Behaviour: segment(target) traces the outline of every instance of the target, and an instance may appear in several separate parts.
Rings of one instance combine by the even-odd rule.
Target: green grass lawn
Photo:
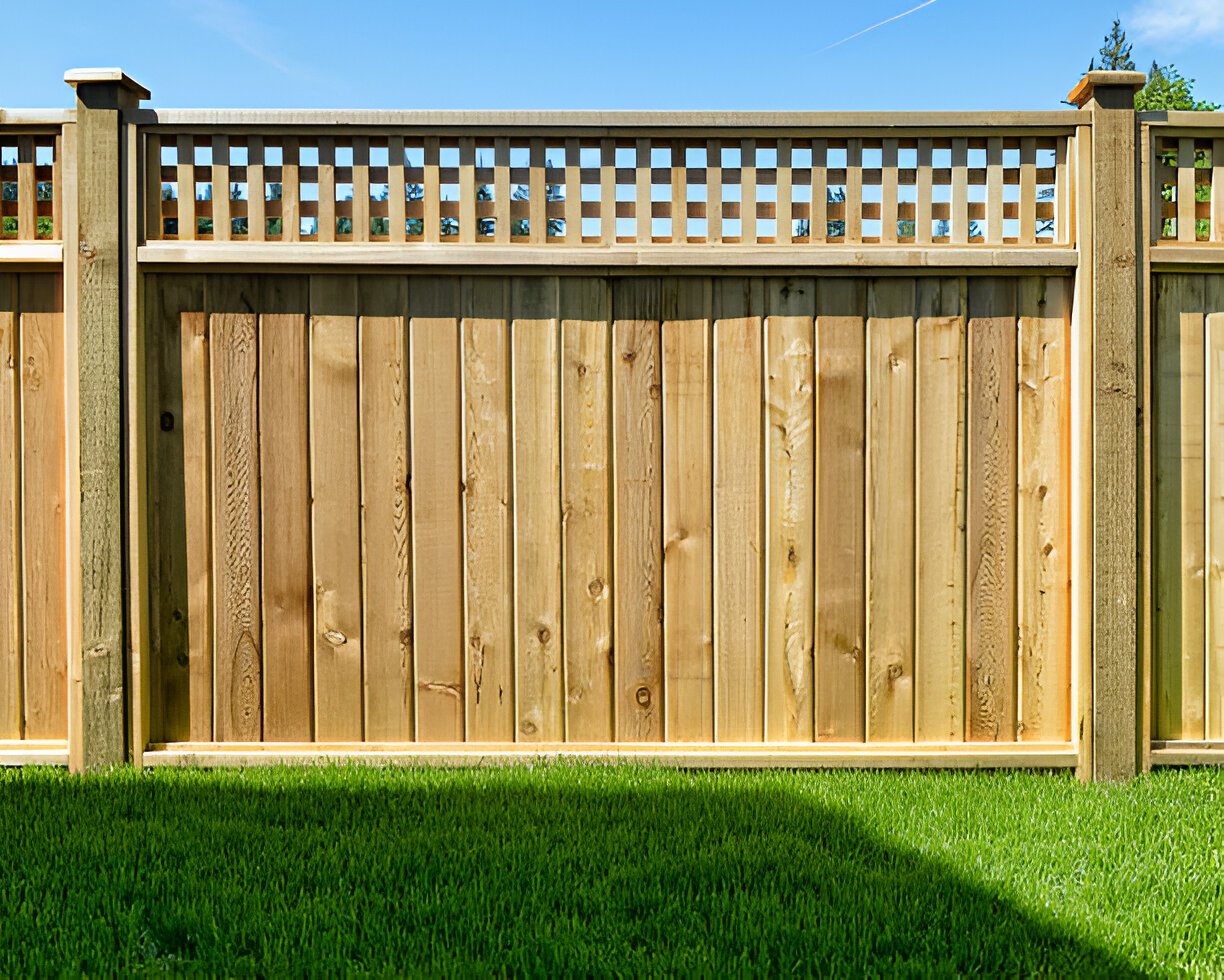
[[[0,974],[164,969],[236,972],[655,973],[659,972],[900,973],[1224,974],[1224,770],[1164,771],[1120,787],[1080,786],[1067,775],[1014,773],[710,772],[561,765],[472,770],[285,768],[244,771],[123,771],[82,779],[51,770],[0,771]]]

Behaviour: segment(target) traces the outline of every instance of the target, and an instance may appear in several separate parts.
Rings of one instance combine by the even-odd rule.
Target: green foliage
[[[1146,85],[1135,96],[1135,107],[1137,111],[1168,111],[1172,110],[1213,111],[1220,105],[1195,98],[1193,91],[1194,79],[1185,79],[1173,64],[1162,66],[1153,62]]]
[[[558,764],[486,769],[285,768],[212,771],[123,770],[82,778],[51,770],[0,771],[0,976],[171,972],[240,975],[900,975],[1219,976],[1224,965],[1224,933],[1219,928],[1224,770],[1163,771],[1121,786],[1080,786],[1068,774],[682,771],[647,767]]]
[[[1128,42],[1126,32],[1122,29],[1119,17],[1114,19],[1110,33],[1105,37],[1104,42],[1099,51],[1100,63],[1098,70],[1134,71],[1136,67],[1131,55],[1132,45]],[[1096,70],[1096,58],[1090,65],[1089,70]]]

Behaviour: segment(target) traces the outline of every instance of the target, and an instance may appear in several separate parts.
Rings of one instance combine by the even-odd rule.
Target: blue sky
[[[72,95],[61,79],[67,67],[120,66],[154,92],[152,104],[166,107],[780,109],[1032,109],[1057,107],[1094,55],[1115,14],[1128,26],[1141,70],[1155,59],[1176,64],[1197,81],[1196,94],[1224,103],[1224,0],[930,0],[907,15],[831,48],[833,43],[918,6],[923,0],[756,2],[636,0],[504,3],[331,0],[45,0],[37,4],[7,0],[3,20],[7,42],[0,71],[0,107],[69,106]]]

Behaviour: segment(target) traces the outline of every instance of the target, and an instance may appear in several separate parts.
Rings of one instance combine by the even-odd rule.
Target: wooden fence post
[[[79,772],[121,763],[127,760],[125,662],[127,640],[124,539],[122,334],[129,292],[136,287],[126,270],[134,231],[129,222],[128,194],[137,193],[127,176],[128,143],[123,111],[135,108],[151,94],[118,69],[80,69],[67,72],[64,80],[75,89],[77,99],[76,250],[66,258],[66,275],[74,279],[79,401],[79,472],[80,646],[72,651],[70,706],[70,768]]]
[[[1082,673],[1079,776],[1085,780],[1120,780],[1136,776],[1140,764],[1137,683],[1140,666],[1139,633],[1138,517],[1140,504],[1139,415],[1140,287],[1139,278],[1139,189],[1137,173],[1137,125],[1133,95],[1146,82],[1143,73],[1094,71],[1087,74],[1067,98],[1092,113],[1090,217],[1081,225],[1091,236],[1091,256],[1078,272],[1091,277],[1090,310],[1080,310],[1092,327],[1092,560],[1093,578],[1091,668]]]

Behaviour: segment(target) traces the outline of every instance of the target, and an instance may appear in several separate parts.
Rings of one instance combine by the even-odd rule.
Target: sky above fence
[[[60,79],[66,67],[119,66],[154,91],[154,104],[167,107],[781,109],[1034,109],[1056,107],[1084,71],[1117,14],[1135,42],[1137,67],[1172,62],[1197,82],[1198,95],[1224,103],[1224,0],[878,0],[753,3],[711,0],[699,6],[676,0],[620,0],[615,4],[550,0],[519,5],[473,0],[461,4],[376,0],[338,5],[320,0],[125,0],[115,3],[60,1],[6,6],[4,35],[40,41],[5,45],[0,107],[67,106],[72,96]]]

